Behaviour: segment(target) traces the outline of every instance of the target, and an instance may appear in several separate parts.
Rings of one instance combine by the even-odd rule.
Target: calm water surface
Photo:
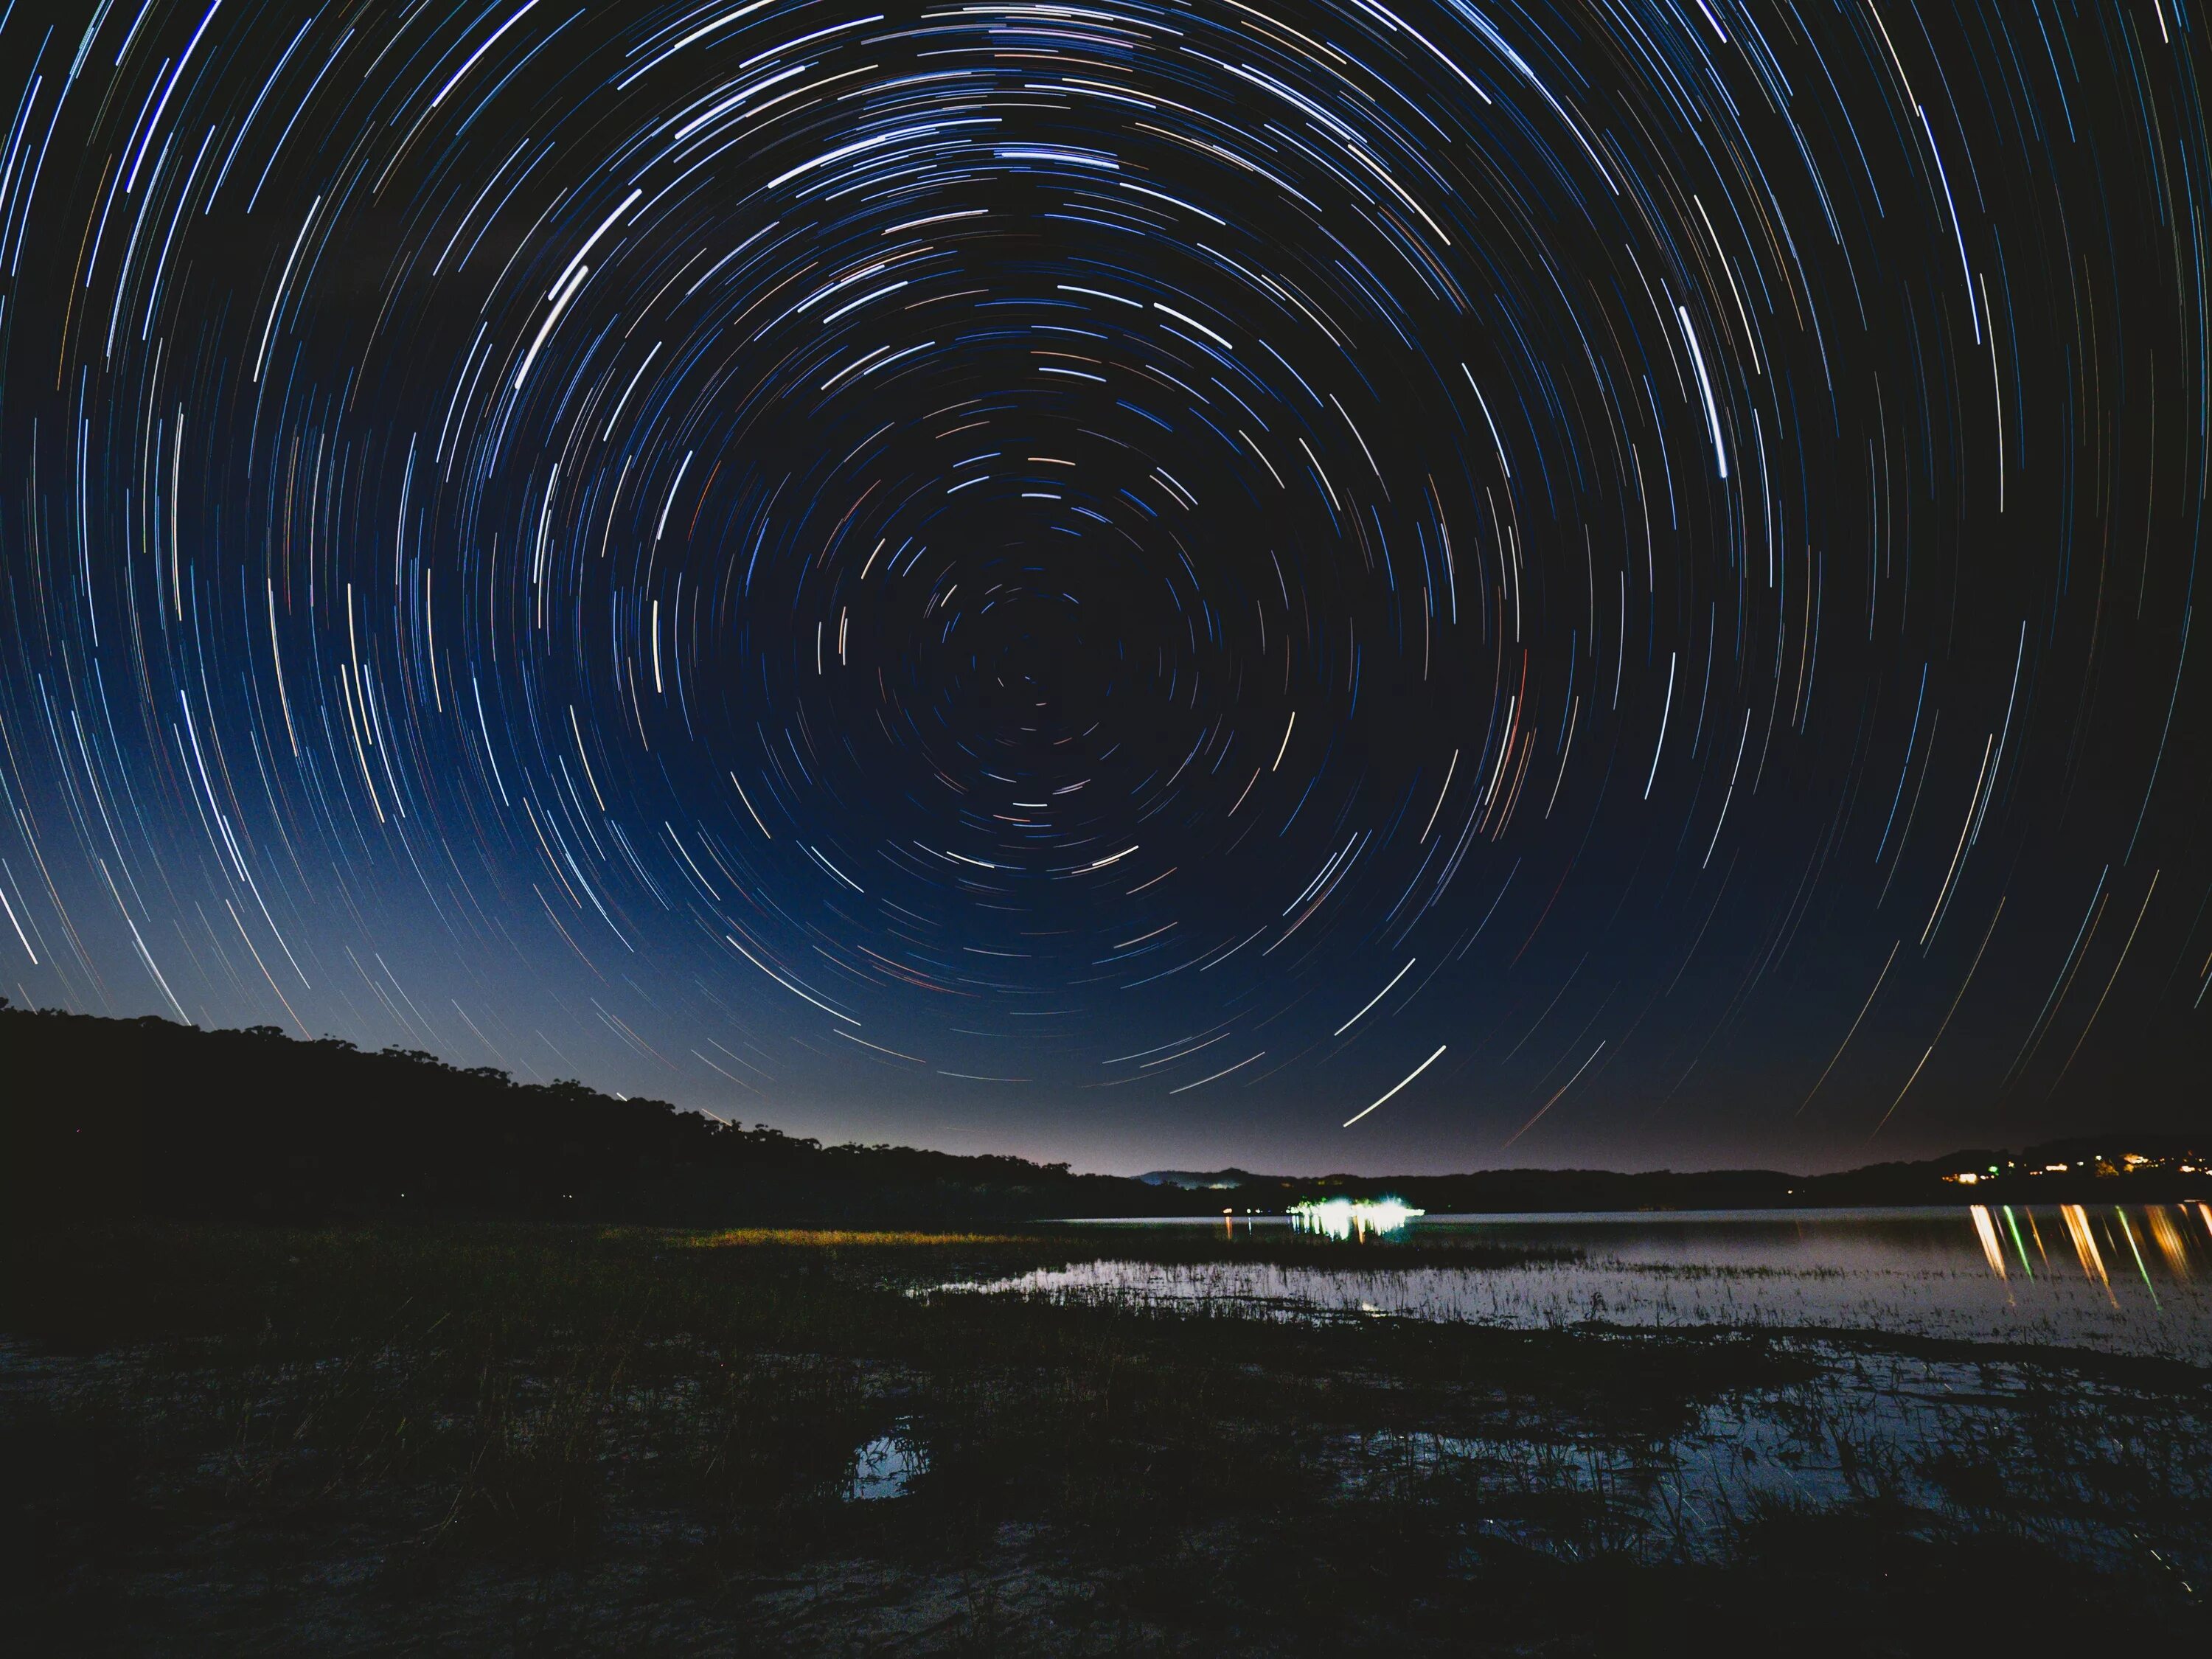
[[[1989,1342],[2042,1343],[2212,1362],[2212,1206],[2196,1203],[2153,1206],[1980,1206],[1837,1211],[1643,1212],[1423,1218],[1397,1238],[1461,1237],[1580,1250],[1581,1260],[1499,1268],[1392,1264],[1389,1239],[1334,1247],[1330,1265],[1307,1267],[1229,1261],[1166,1265],[1116,1257],[1115,1232],[1178,1223],[1099,1222],[1100,1259],[960,1289],[1070,1299],[1230,1303],[1266,1313],[1359,1312],[1535,1328],[1594,1323],[1640,1328],[1723,1326],[1867,1330]],[[1204,1224],[1235,1232],[1285,1224],[1273,1217]]]

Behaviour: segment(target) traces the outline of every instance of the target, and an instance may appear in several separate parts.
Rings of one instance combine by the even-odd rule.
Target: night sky
[[[2206,648],[2191,637],[2212,452],[2205,21],[2180,0],[1191,0],[1190,3],[327,4],[16,1],[0,25],[0,981],[17,1004],[342,1036],[823,1134],[1073,1159],[1079,1167],[1443,1170],[1505,1163],[1842,1165],[2111,1126],[2203,1123],[2212,963]]]

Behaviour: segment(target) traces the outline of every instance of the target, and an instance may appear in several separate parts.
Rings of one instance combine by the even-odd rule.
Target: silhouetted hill
[[[1155,1171],[1137,1178],[1223,1207],[1273,1210],[1305,1199],[1391,1195],[1436,1215],[1587,1211],[1775,1208],[2006,1201],[2068,1202],[2120,1198],[2134,1202],[2212,1197],[2212,1137],[2121,1133],[2057,1140],[2018,1151],[1967,1149],[1922,1161],[1885,1163],[1818,1176],[1759,1170],[1620,1172],[1595,1170],[1501,1169],[1449,1175],[1369,1176],[1343,1173],[1298,1177],[1255,1176],[1232,1168],[1216,1171]]]
[[[0,1179],[13,1212],[115,1212],[301,1220],[391,1211],[717,1224],[963,1222],[1158,1209],[1162,1195],[1138,1182],[1006,1157],[966,1157],[889,1146],[825,1146],[763,1126],[746,1127],[652,1100],[617,1098],[572,1081],[526,1086],[493,1068],[457,1068],[424,1053],[363,1052],[338,1039],[296,1042],[274,1028],[206,1031],[151,1018],[125,1021],[0,1007]]]
[[[2172,1136],[2106,1136],[2051,1143],[2016,1153],[1980,1150],[1814,1177],[1765,1170],[1652,1171],[1498,1170],[1439,1176],[1261,1176],[1242,1170],[1159,1171],[1138,1178],[1073,1174],[1066,1165],[878,1145],[825,1146],[762,1125],[746,1127],[654,1100],[622,1100],[572,1081],[526,1086],[493,1068],[457,1068],[424,1053],[361,1050],[338,1039],[296,1042],[274,1028],[206,1031],[152,1018],[126,1020],[11,1009],[0,999],[0,1197],[11,1218],[131,1213],[301,1221],[394,1212],[523,1216],[690,1224],[962,1224],[1076,1217],[1206,1215],[1226,1207],[1271,1213],[1306,1198],[1394,1196],[1435,1214],[1529,1211],[1714,1208],[2212,1196],[2200,1149]]]
[[[1777,1208],[1998,1201],[2069,1202],[2122,1197],[2131,1202],[2212,1196],[2212,1137],[2120,1133],[2057,1140],[2016,1152],[1970,1148],[1923,1161],[1885,1163],[1818,1176],[1760,1170],[1621,1172],[1592,1170],[1502,1169],[1442,1176],[1367,1176],[1344,1173],[1302,1177],[1255,1176],[1233,1168],[1215,1171],[1156,1170],[1137,1179],[1219,1206],[1266,1210],[1313,1198],[1392,1195],[1436,1215],[1651,1209]]]

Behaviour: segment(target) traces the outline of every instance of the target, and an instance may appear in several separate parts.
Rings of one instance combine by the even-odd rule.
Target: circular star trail
[[[2201,23],[2179,5],[1879,7],[1866,1],[1027,4],[392,7],[102,1],[0,21],[0,976],[23,1003],[324,1032],[838,1132],[1071,1154],[1437,1164],[1650,1150],[1815,1158],[2167,1113],[2202,1067],[2208,966],[2202,653],[2190,650],[2206,478],[2208,172]]]

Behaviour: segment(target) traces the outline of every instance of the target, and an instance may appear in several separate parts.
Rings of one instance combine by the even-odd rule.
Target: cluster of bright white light
[[[1317,1203],[1308,1201],[1292,1206],[1289,1212],[1295,1227],[1316,1232],[1335,1239],[1351,1238],[1357,1231],[1363,1237],[1368,1231],[1389,1232],[1401,1229],[1411,1220],[1426,1213],[1424,1210],[1410,1207],[1395,1200],[1358,1200],[1339,1198]]]

